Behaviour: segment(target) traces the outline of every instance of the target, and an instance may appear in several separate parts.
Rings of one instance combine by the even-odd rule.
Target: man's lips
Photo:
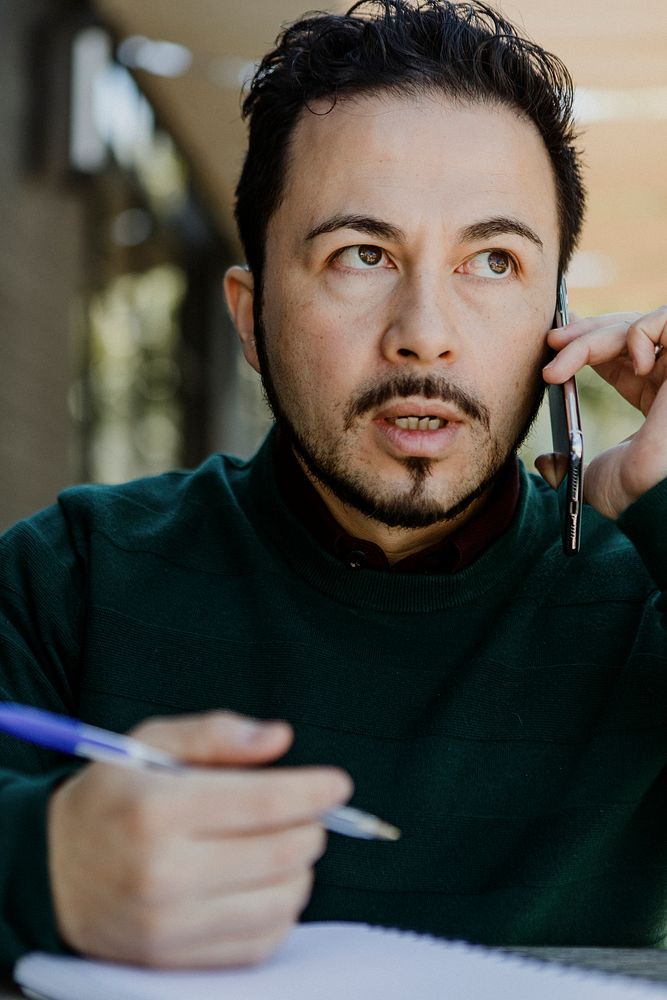
[[[438,401],[425,399],[419,400],[407,400],[397,401],[377,412],[374,421],[387,421],[393,424],[398,420],[402,422],[406,419],[415,418],[422,422],[426,419],[437,420],[440,426],[450,423],[463,423],[460,412],[454,407]],[[418,429],[427,429],[425,426]]]
[[[442,456],[448,451],[464,422],[459,411],[455,407],[434,400],[422,399],[398,401],[380,410],[372,421],[385,443],[395,455],[430,458],[434,459]]]

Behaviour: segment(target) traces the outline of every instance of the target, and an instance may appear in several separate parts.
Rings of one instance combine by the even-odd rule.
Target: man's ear
[[[245,358],[255,371],[260,372],[254,333],[254,315],[253,311],[254,289],[253,277],[251,271],[246,267],[235,265],[227,270],[224,277],[224,294],[230,314],[239,336]]]

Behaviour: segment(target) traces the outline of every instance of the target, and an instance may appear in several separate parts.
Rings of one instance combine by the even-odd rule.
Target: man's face
[[[261,339],[265,382],[272,401],[308,470],[329,497],[386,525],[416,528],[461,515],[489,484],[521,437],[542,393],[540,369],[545,359],[544,335],[552,323],[557,279],[558,231],[555,188],[549,158],[536,128],[506,108],[453,104],[437,95],[414,98],[377,95],[340,101],[329,114],[303,113],[292,140],[284,196],[269,223],[266,242]]]

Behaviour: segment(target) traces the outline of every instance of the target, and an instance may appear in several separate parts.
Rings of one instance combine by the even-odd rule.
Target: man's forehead
[[[381,162],[407,154],[416,159],[431,147],[453,146],[452,151],[460,153],[481,145],[503,152],[509,138],[523,138],[537,153],[546,158],[546,149],[534,123],[520,112],[498,103],[453,99],[438,91],[426,91],[418,94],[396,94],[384,92],[345,96],[335,99],[321,98],[304,108],[297,119],[291,143],[299,152],[350,159],[362,166],[365,151],[381,152]],[[416,138],[422,141],[416,148],[411,144]],[[351,140],[360,143],[351,147],[347,143]]]
[[[404,209],[406,219],[416,210],[459,215],[458,226],[488,215],[528,213],[534,221],[542,217],[544,225],[556,224],[555,184],[546,149],[534,125],[511,110],[489,105],[453,102],[442,96],[398,96],[383,94],[343,100],[333,105],[323,100],[302,114],[292,139],[284,193],[292,214],[296,213],[301,228],[313,229],[322,219],[341,212],[386,217],[384,206],[393,205],[395,221]]]

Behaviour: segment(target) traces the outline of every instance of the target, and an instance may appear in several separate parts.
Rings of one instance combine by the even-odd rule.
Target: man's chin
[[[482,484],[464,496],[449,502],[435,501],[425,497],[420,501],[416,501],[410,496],[400,496],[367,504],[355,503],[355,509],[385,527],[407,530],[414,530],[427,528],[439,523],[444,525],[464,518],[489,488],[489,484]]]
[[[364,473],[341,472],[331,464],[319,462],[303,449],[297,446],[297,450],[309,474],[321,488],[343,506],[385,527],[406,530],[424,529],[439,523],[448,524],[462,517],[488,490],[497,476],[497,472],[477,484],[471,484],[467,490],[444,484],[439,494],[434,496],[433,461],[421,458],[408,458],[403,461],[404,471],[400,482],[371,485],[364,479]]]

